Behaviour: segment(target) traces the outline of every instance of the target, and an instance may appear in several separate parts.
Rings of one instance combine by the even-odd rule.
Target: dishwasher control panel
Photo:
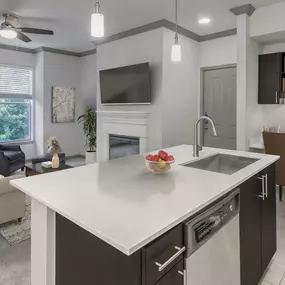
[[[205,243],[217,232],[232,219],[239,213],[239,206],[240,202],[239,195],[239,188],[222,200],[218,202],[212,207],[193,219],[186,222],[186,234],[187,252],[187,256],[191,255],[197,250]]]

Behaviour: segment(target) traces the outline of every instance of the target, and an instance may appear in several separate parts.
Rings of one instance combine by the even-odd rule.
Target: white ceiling
[[[30,35],[33,41],[30,43],[23,43],[18,40],[6,40],[0,37],[0,43],[30,48],[36,48],[42,46],[73,51],[76,52],[82,52],[94,48],[90,34],[90,16],[93,10],[94,0],[0,0],[0,14],[11,12],[21,17],[20,26],[51,29],[55,32],[55,36],[48,36]],[[174,21],[174,0],[101,0],[101,11],[105,15],[106,27],[106,36],[107,36],[162,19]],[[179,0],[179,24],[184,27],[198,34],[203,35],[234,28],[236,27],[236,17],[228,9],[247,4],[249,0]],[[273,4],[280,2],[284,2],[284,0],[250,0],[252,4],[257,8]],[[198,17],[209,17],[213,20],[210,25],[201,26],[197,23]]]

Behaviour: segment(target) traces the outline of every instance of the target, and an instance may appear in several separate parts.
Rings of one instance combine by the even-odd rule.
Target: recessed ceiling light
[[[208,24],[212,21],[211,20],[210,18],[202,18],[198,21],[200,25],[201,24]]]

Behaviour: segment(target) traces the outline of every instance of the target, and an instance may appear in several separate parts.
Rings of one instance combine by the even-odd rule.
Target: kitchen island
[[[150,273],[156,269],[148,265],[148,249],[155,250],[157,241],[160,237],[165,243],[175,239],[183,245],[182,227],[181,223],[241,185],[247,185],[248,181],[269,167],[273,178],[271,185],[274,185],[274,164],[278,157],[260,154],[205,148],[200,154],[201,158],[194,158],[192,146],[183,145],[166,150],[175,156],[176,162],[170,174],[163,176],[148,173],[144,163],[144,156],[140,155],[102,163],[94,164],[59,172],[12,181],[12,185],[32,197],[32,285],[98,284],[115,285],[153,285],[163,278],[163,273]],[[257,161],[231,175],[223,174],[182,166],[189,162],[211,156],[218,153],[255,158]],[[177,261],[173,266],[178,267],[177,272],[183,270],[183,265]],[[247,198],[252,199],[252,194]]]

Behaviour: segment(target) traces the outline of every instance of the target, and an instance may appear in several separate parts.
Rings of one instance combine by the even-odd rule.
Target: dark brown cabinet
[[[261,104],[278,104],[282,103],[283,91],[285,91],[283,88],[283,78],[285,73],[283,73],[284,69],[284,55],[281,53],[275,53],[273,54],[267,54],[259,56],[259,80],[258,103]]]
[[[183,274],[184,240],[183,225],[181,224],[169,231],[140,250],[129,256],[126,255],[62,216],[58,214],[56,216],[56,285],[75,285],[82,284],[115,285],[183,285]],[[167,265],[161,270],[158,269],[167,262]],[[172,260],[172,263],[166,261]]]
[[[276,192],[275,171],[275,167],[271,165],[263,174],[267,175],[267,179],[266,183],[267,189],[267,197],[262,203],[262,208],[261,206],[262,214],[261,212],[262,220],[262,272],[264,272],[269,264],[272,258],[276,251],[277,245],[277,236],[276,213]]]
[[[261,206],[260,201],[258,197],[260,190],[260,181],[257,175],[247,181],[241,186],[240,201],[240,232],[241,264],[241,285],[253,285],[258,284],[261,276],[261,264],[259,263],[261,259]]]
[[[181,224],[168,232],[161,237],[142,249],[142,265],[143,263],[142,272],[142,285],[152,285],[156,283],[160,279],[176,264],[183,259],[183,252],[168,265],[162,270],[159,270],[159,267],[164,264],[168,261],[180,251],[182,251],[184,247],[183,228],[182,224]],[[174,282],[173,285],[177,285]]]
[[[180,263],[179,263],[175,266],[161,279],[155,284],[157,285],[183,285],[184,283],[183,263],[183,261],[182,260]]]
[[[257,285],[259,282],[265,270],[276,251],[276,207],[275,174],[275,166],[273,165],[262,172],[245,182],[241,187],[241,193],[240,197],[241,201],[240,208],[240,239],[241,261],[241,285]]]

